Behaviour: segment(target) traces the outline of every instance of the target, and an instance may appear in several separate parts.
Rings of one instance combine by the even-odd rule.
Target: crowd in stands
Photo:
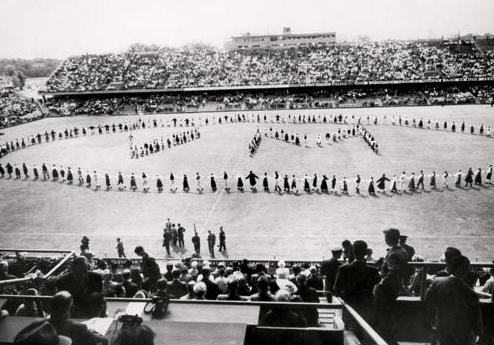
[[[28,115],[34,112],[37,108],[36,104],[31,100],[17,95],[11,92],[0,92],[0,128],[9,126],[23,122],[22,117]]]
[[[174,94],[155,94],[147,96],[129,96],[80,99],[74,97],[68,98],[54,98],[48,101],[46,105],[51,114],[58,116],[115,114],[160,113],[195,111],[255,110],[298,109],[308,109],[363,106],[363,107],[386,106],[431,105],[480,104],[492,104],[494,90],[492,86],[481,85],[469,86],[439,86],[433,87],[420,87],[401,89],[388,87],[367,89],[361,88],[325,90],[316,91],[309,93],[297,93],[289,95],[273,91],[269,93],[240,92],[218,95],[213,93],[196,95]]]
[[[149,298],[153,296],[166,300],[212,300],[322,303],[317,293],[325,289],[329,303],[335,295],[340,297],[388,338],[392,339],[397,326],[395,303],[399,296],[421,296],[421,268],[414,268],[408,262],[425,260],[407,242],[407,238],[396,229],[384,230],[385,243],[389,247],[387,253],[377,260],[372,257],[373,253],[365,241],[343,241],[340,247],[331,248],[332,258],[321,263],[307,261],[301,265],[293,264],[289,267],[284,261],[278,261],[277,268],[260,262],[250,262],[246,259],[237,261],[213,262],[191,258],[167,262],[165,270],[140,246],[135,247],[135,254],[141,258],[139,266],[128,259],[122,259],[123,265],[96,259],[89,250],[89,240],[82,241],[81,254],[73,259],[68,270],[43,282],[38,290],[30,288],[19,292],[30,295],[55,295],[54,300],[62,304],[64,323],[70,317],[81,318],[104,317],[106,313],[105,297]],[[427,292],[422,296],[427,304],[436,313],[435,329],[442,344],[452,336],[466,339],[473,333],[482,337],[482,322],[479,310],[479,299],[474,292],[493,294],[494,268],[472,271],[469,267],[469,260],[456,248],[448,247],[442,258],[446,265],[445,269],[429,269],[426,284]],[[274,308],[261,317],[260,325],[294,327],[318,326],[318,314],[316,308],[308,307],[294,311],[281,308]],[[15,315],[38,316],[40,306],[28,301],[24,303],[11,304],[4,308]],[[6,261],[0,261],[0,281],[14,277]],[[41,310],[41,314],[49,316],[50,322],[59,315],[52,302],[51,307]]]
[[[221,51],[210,48],[169,50],[156,52],[101,55],[88,55],[68,58],[47,82],[48,92],[80,91],[98,91],[110,89],[144,89],[233,86],[244,86],[330,83],[345,83],[387,81],[408,81],[433,79],[478,78],[494,78],[494,52],[481,53],[472,45],[469,50],[457,52],[445,45],[435,46],[422,43],[398,42],[374,42],[365,44],[324,47],[315,46],[303,47],[296,50],[280,50],[257,52],[249,52]]]

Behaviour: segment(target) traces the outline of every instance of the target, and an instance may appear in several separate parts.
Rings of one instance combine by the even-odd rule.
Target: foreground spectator
[[[300,297],[301,301],[307,303],[320,303],[319,298],[315,289],[307,285],[307,277],[303,274],[299,274],[297,277],[298,285],[298,289],[295,295]],[[308,307],[303,309],[303,314],[307,322],[308,326],[313,327],[319,325],[318,320],[319,315],[318,314],[317,308],[313,307]]]
[[[69,345],[74,344],[69,337],[57,334],[57,332],[53,326],[45,319],[40,319],[33,322],[24,328],[15,336],[14,340],[14,344],[19,345],[51,344],[56,345]]]
[[[282,327],[307,327],[307,322],[304,317],[286,307],[275,307],[267,312],[265,316],[262,319],[260,324],[261,326]],[[290,293],[285,290],[278,290],[275,297],[277,302],[281,302],[286,303],[290,301]]]
[[[141,325],[131,328],[127,328],[121,329],[115,340],[114,345],[154,345],[155,334],[153,330],[147,326],[143,325]]]
[[[380,282],[380,277],[378,269],[367,265],[365,257],[367,253],[367,243],[359,240],[354,242],[353,246],[355,258],[354,262],[340,266],[336,278],[334,289],[334,294],[340,297],[348,304],[358,312],[364,319],[369,320],[372,314],[373,298],[373,287]]]
[[[27,299],[23,301],[23,302],[17,309],[15,315],[15,316],[32,317],[36,317],[40,316],[36,302],[34,299]],[[33,288],[28,288],[24,294],[30,296],[35,296],[39,295],[37,290]]]
[[[270,286],[270,280],[268,276],[264,275],[262,275],[257,279],[256,284],[257,288],[259,292],[256,293],[250,296],[250,300],[253,301],[263,301],[268,302],[275,301],[275,296],[274,296],[269,292]]]
[[[464,279],[468,275],[470,262],[466,257],[461,256],[453,260],[450,266],[451,275],[446,277],[436,277],[426,293],[425,300],[429,308],[433,309],[435,314],[438,342],[438,344],[459,345],[472,345],[476,343],[476,336],[483,337],[483,325],[478,298],[474,291],[465,284]]]
[[[333,289],[338,269],[341,264],[339,261],[343,253],[343,248],[338,247],[331,249],[332,258],[328,260],[323,260],[321,267],[321,274],[325,276],[325,289],[327,292],[327,299],[330,304],[332,300],[331,295],[333,293]]]
[[[102,290],[102,281],[100,276],[96,273],[89,271],[87,258],[83,256],[79,256],[73,260],[71,267],[70,272],[59,278],[56,284],[58,291],[68,291],[73,299],[74,303],[74,316],[80,318],[88,318],[93,312],[91,311],[92,307],[89,301],[98,300],[98,296],[101,296]]]
[[[7,261],[1,261],[0,264],[0,281],[7,280],[15,279],[18,277],[8,274],[9,265]]]
[[[95,345],[100,344],[107,345],[108,343],[107,339],[102,335],[88,329],[86,325],[71,319],[71,311],[73,303],[73,299],[70,293],[66,291],[61,291],[54,295],[50,305],[51,314],[50,315],[49,321],[57,331],[58,334],[66,336],[70,338],[74,345]]]

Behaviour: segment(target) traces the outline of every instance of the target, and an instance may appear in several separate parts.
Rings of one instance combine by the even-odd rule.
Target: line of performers
[[[88,135],[134,131],[140,129],[164,127],[181,127],[196,126],[195,118],[179,118],[175,117],[164,120],[162,116],[159,120],[155,118],[144,120],[140,118],[138,120],[94,126],[67,128],[62,131],[52,130],[18,139],[0,145],[0,157],[12,152],[31,145],[41,144],[44,137],[44,142],[74,138]],[[213,124],[250,122],[308,124],[329,124],[362,125],[366,118],[339,114],[307,115],[297,114],[269,114],[265,113],[247,114],[246,113],[218,116],[213,116],[211,121],[207,116],[204,121],[205,125]],[[432,129],[448,131],[475,134],[482,136],[492,137],[493,133],[490,125],[485,129],[483,124],[479,125],[467,125],[463,120],[461,124],[454,122],[443,121],[442,127],[438,121],[433,122],[430,118],[426,122],[421,118],[417,121],[414,117],[410,120],[406,117],[392,115],[391,125],[409,126],[420,129]],[[376,115],[372,120],[368,114],[366,120],[367,125],[387,125],[389,121],[385,113],[380,119]],[[202,126],[202,117],[198,117],[197,124]]]
[[[30,171],[33,175],[33,180],[48,180],[64,182],[90,188],[101,189],[101,180],[103,180],[107,191],[112,189],[112,180],[117,179],[117,190],[127,190],[127,179],[131,191],[138,191],[138,183],[144,192],[148,192],[153,181],[158,192],[163,192],[165,178],[159,175],[152,178],[143,172],[139,177],[133,174],[124,176],[120,171],[116,177],[108,174],[101,175],[94,171],[83,172],[79,167],[74,175],[70,167],[66,168],[53,165],[50,170],[43,162],[40,172],[35,164],[29,168],[24,162],[21,167],[8,163],[5,167],[0,163],[0,177],[4,178],[7,174],[9,178],[22,179],[22,174],[26,180],[31,178]],[[484,172],[480,167],[474,172],[471,167],[465,174],[460,170],[452,175],[446,171],[439,176],[434,170],[431,174],[425,174],[422,170],[417,176],[413,172],[408,176],[405,171],[399,176],[394,175],[391,179],[384,174],[375,181],[373,177],[365,181],[359,175],[352,181],[357,195],[361,193],[362,186],[367,186],[367,193],[374,196],[376,191],[385,193],[387,189],[386,184],[390,183],[389,192],[393,193],[414,192],[425,189],[426,184],[432,189],[438,189],[439,178],[442,180],[442,188],[449,189],[452,181],[457,188],[478,186],[485,184],[490,185],[492,181],[493,168],[491,164]],[[287,173],[282,177],[277,171],[271,177],[266,173],[260,177],[251,171],[244,177],[240,174],[233,178],[225,171],[221,177],[224,191],[230,192],[230,185],[236,183],[237,190],[241,192],[245,191],[244,181],[248,183],[248,188],[256,193],[258,180],[261,180],[261,184],[264,191],[269,192],[274,186],[274,192],[298,194],[300,189],[306,192],[339,193],[348,194],[350,181],[345,177],[338,179],[334,174],[331,179],[324,175],[315,174],[311,176],[307,174],[300,178],[295,175],[289,177]],[[212,173],[207,177],[197,173],[191,178],[195,183],[197,193],[203,193],[205,185],[209,184],[211,192],[216,192],[218,188],[218,177]],[[179,183],[172,172],[167,178],[170,192],[177,192]],[[191,189],[188,176],[184,173],[181,183],[183,192],[189,192]]]
[[[166,146],[167,146],[169,150],[172,146],[177,146],[182,145],[195,140],[199,139],[201,136],[200,132],[198,128],[195,128],[188,131],[178,132],[173,134],[171,138],[168,136],[166,140],[166,145],[164,138],[158,139],[154,139],[148,143],[147,141],[142,145],[138,146],[135,142],[132,132],[129,136],[129,146],[131,157],[137,159],[140,157],[148,156],[150,154],[156,153],[160,151],[164,151]]]

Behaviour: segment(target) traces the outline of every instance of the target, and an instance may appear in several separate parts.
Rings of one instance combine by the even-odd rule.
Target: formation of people
[[[279,124],[283,123],[298,124],[332,124],[357,126],[383,125],[396,125],[422,129],[449,131],[453,133],[466,133],[493,138],[491,126],[477,125],[467,125],[463,120],[459,125],[454,121],[444,121],[440,122],[429,119],[426,121],[421,118],[418,119],[392,115],[390,120],[387,115],[370,117],[370,115],[362,116],[335,114],[285,114],[261,112],[247,113],[226,114],[222,116],[202,117],[188,117],[157,118],[143,120],[141,117],[137,120],[93,126],[68,128],[59,131],[51,130],[5,142],[0,145],[0,157],[20,149],[53,141],[71,139],[89,135],[128,132],[149,128],[194,127],[233,123],[268,123]],[[344,129],[332,134],[326,132],[326,139],[337,139],[345,134]],[[347,129],[347,136],[351,132]]]
[[[169,150],[173,146],[177,146],[185,144],[192,141],[200,139],[201,136],[198,127],[190,130],[181,132],[173,133],[170,139],[170,136],[168,136],[165,142],[163,136],[159,139],[154,139],[149,142],[145,142],[144,144],[137,144],[134,139],[132,132],[129,136],[129,144],[130,154],[132,159],[147,156],[150,154],[156,153],[160,151],[164,151],[166,146]]]
[[[287,193],[298,195],[301,190],[307,193],[350,194],[352,185],[355,194],[359,194],[366,189],[369,196],[387,192],[396,193],[418,192],[428,187],[431,191],[440,188],[450,189],[454,185],[460,188],[463,182],[467,188],[492,184],[493,167],[491,163],[486,170],[469,168],[465,174],[461,169],[454,173],[446,171],[439,174],[434,171],[426,173],[422,170],[416,175],[414,171],[408,174],[404,171],[399,175],[394,174],[390,179],[384,174],[376,180],[372,177],[365,180],[359,175],[353,178],[341,177],[315,173],[311,175],[306,174],[299,176],[286,174],[282,175],[276,171],[271,175],[266,172],[259,177],[252,171],[245,175],[239,174],[233,177],[225,171],[219,177],[212,173],[208,176],[204,176],[197,172],[192,178],[197,193],[201,194],[205,192],[205,188],[209,184],[209,192],[217,193],[220,181],[226,193],[231,193],[231,186],[236,186],[237,191],[242,192],[246,191],[243,181],[248,182],[248,187],[253,192],[258,192],[258,180],[265,192],[273,191],[280,194]],[[5,178],[19,180],[48,181],[59,182],[92,188],[96,191],[101,189],[103,183],[106,190],[110,191],[116,178],[116,185],[119,192],[128,189],[134,192],[140,189],[144,192],[149,192],[153,182],[158,193],[162,193],[166,182],[169,186],[170,193],[178,192],[180,182],[176,181],[176,176],[172,172],[166,177],[159,175],[149,177],[144,171],[139,177],[133,173],[129,175],[124,175],[120,172],[115,176],[111,176],[107,173],[102,175],[95,171],[86,170],[84,173],[80,167],[74,172],[68,167],[53,165],[50,169],[44,162],[39,169],[36,165],[30,166],[24,163],[20,166],[8,162],[5,166],[0,163],[0,178]],[[186,193],[190,192],[191,188],[188,175],[184,174],[181,180],[182,191]]]

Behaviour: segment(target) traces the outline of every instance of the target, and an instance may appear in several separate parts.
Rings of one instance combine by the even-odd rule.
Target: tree
[[[6,64],[4,68],[4,73],[6,76],[13,77],[16,71],[15,67],[13,65],[9,64]]]

